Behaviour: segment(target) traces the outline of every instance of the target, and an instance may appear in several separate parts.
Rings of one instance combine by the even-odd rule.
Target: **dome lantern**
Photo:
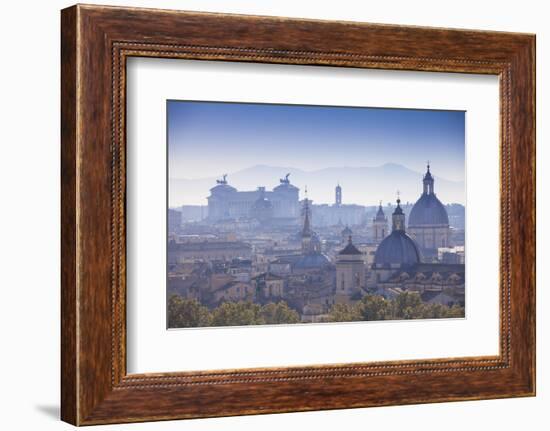
[[[434,179],[430,171],[430,165],[428,160],[427,165],[427,171],[423,178],[423,194],[434,194]]]

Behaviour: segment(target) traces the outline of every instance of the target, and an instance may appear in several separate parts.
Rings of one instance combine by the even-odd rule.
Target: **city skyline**
[[[465,318],[465,206],[452,203],[465,203],[464,164],[464,112],[317,106],[168,101],[168,134],[167,283],[167,328],[208,327],[412,319]]]
[[[300,197],[305,198],[305,187],[308,186],[308,198],[319,204],[334,204],[335,185],[339,184],[344,190],[344,203],[370,206],[378,204],[381,199],[385,203],[394,201],[398,189],[404,200],[414,201],[418,196],[418,191],[415,186],[416,182],[423,174],[398,163],[387,163],[380,166],[355,168],[347,167],[326,167],[319,170],[309,171],[287,166],[272,166],[264,164],[257,164],[236,172],[224,172],[219,175],[194,179],[170,178],[170,195],[169,206],[173,208],[183,205],[206,205],[209,191],[223,174],[227,174],[227,179],[230,184],[240,190],[255,190],[259,185],[269,190],[278,185],[278,179],[289,172],[291,182],[300,189]],[[451,181],[436,174],[438,181],[438,189],[449,203],[465,204],[465,183],[460,181]]]
[[[379,166],[389,163],[399,163],[416,172],[423,172],[428,154],[439,172],[445,172],[445,179],[452,181],[464,181],[465,135],[465,112],[451,111],[350,107],[185,101],[168,100],[167,105],[169,173],[170,179],[195,179],[219,176],[224,173],[234,172],[269,161],[270,166],[295,166],[304,171],[313,171],[332,166],[339,166],[352,168]]]

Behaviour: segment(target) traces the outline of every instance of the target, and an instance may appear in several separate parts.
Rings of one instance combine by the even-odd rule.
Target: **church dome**
[[[409,215],[408,226],[413,227],[429,225],[448,225],[449,221],[447,212],[444,206],[434,193],[428,194],[424,193],[418,200],[413,207]]]
[[[330,262],[327,256],[322,253],[316,252],[314,253],[306,254],[301,257],[296,263],[294,267],[297,269],[319,269],[330,265]]]
[[[374,264],[379,265],[393,264],[408,265],[412,265],[421,262],[421,257],[420,252],[418,247],[414,240],[410,237],[402,230],[395,230],[381,242],[376,251],[374,260]]]

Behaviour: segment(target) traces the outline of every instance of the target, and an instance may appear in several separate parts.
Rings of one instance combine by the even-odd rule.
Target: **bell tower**
[[[352,296],[356,293],[361,291],[365,286],[366,278],[365,263],[363,253],[353,244],[351,235],[350,234],[346,247],[339,252],[336,258],[336,280],[335,303],[350,303]]]
[[[397,202],[397,206],[392,215],[392,231],[398,231],[396,230],[405,231],[405,215],[403,212],[402,208],[400,207],[400,203],[401,201],[399,197],[399,193],[398,191],[398,196],[396,202]]]
[[[373,239],[375,243],[379,243],[389,234],[388,229],[388,220],[384,213],[382,206],[382,202],[380,200],[378,210],[375,217],[373,219]]]
[[[337,206],[341,206],[342,204],[342,189],[338,182],[338,184],[335,189],[335,205]]]

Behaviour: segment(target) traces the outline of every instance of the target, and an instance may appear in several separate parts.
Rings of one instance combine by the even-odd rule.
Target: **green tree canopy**
[[[393,306],[392,302],[379,295],[365,295],[358,305],[358,313],[361,318],[358,320],[372,321],[392,319],[393,315]]]
[[[354,321],[369,321],[414,319],[433,318],[457,318],[464,317],[464,308],[457,305],[450,307],[445,305],[434,303],[424,303],[421,298],[419,292],[404,292],[391,299],[387,299],[379,295],[365,295],[356,304],[335,304],[331,309],[329,313],[329,321],[335,322]]]
[[[169,298],[168,305],[168,325],[170,328],[193,327],[211,326],[211,316],[208,308],[202,305],[196,299],[185,299],[178,295],[174,295]]]
[[[291,324],[300,322],[300,315],[284,301],[276,303],[268,303],[262,306],[249,301],[231,302],[225,302],[211,310],[204,306],[194,299],[185,299],[178,295],[174,295],[169,298],[168,305],[168,323],[170,328],[220,326],[235,326],[273,324]],[[465,309],[457,305],[450,306],[434,303],[423,303],[419,292],[404,292],[391,299],[387,299],[379,295],[364,295],[361,300],[351,304],[334,304],[328,313],[327,322],[371,321],[434,318],[459,318],[464,317]]]
[[[250,302],[225,302],[212,311],[212,326],[232,326],[255,325],[263,324],[264,320],[261,314],[261,306]]]
[[[298,313],[294,310],[290,308],[286,302],[282,301],[276,303],[269,303],[263,306],[261,310],[261,315],[263,319],[265,324],[283,324],[296,323],[300,322],[300,317]]]
[[[334,322],[342,322],[357,321],[364,320],[361,315],[360,311],[358,307],[350,304],[338,303],[333,306],[329,314],[329,321]]]

